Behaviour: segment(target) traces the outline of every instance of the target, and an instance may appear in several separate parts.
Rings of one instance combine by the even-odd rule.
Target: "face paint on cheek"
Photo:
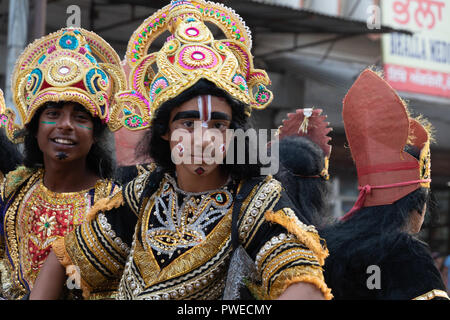
[[[78,127],[90,130],[92,130],[92,128],[79,124],[77,124]]]
[[[179,143],[175,146],[178,151],[180,156],[183,155],[184,151],[184,147],[182,143],[181,142]]]
[[[196,169],[195,172],[196,174],[200,175],[204,174],[205,170],[201,167],[200,167]]]
[[[45,121],[41,121],[42,124],[56,125],[56,122]]]

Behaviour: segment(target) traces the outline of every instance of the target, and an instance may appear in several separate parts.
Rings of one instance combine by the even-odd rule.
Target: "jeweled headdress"
[[[289,113],[288,118],[284,120],[278,130],[278,136],[280,140],[289,136],[299,136],[308,138],[322,149],[324,156],[324,167],[319,176],[326,180],[330,179],[328,171],[329,165],[329,160],[331,153],[332,146],[329,143],[332,138],[327,135],[333,130],[329,126],[329,122],[326,121],[326,115],[322,115],[322,109],[307,108],[302,109],[297,109],[295,113]]]
[[[120,64],[121,62],[115,50],[104,40],[93,32],[77,28],[65,28],[36,40],[27,47],[16,62],[12,80],[13,99],[23,125],[15,125],[14,112],[6,107],[3,100],[0,104],[0,118],[2,125],[6,128],[8,137],[15,142],[19,142],[15,136],[15,132],[30,122],[37,110],[48,101],[70,101],[80,103],[95,117],[99,117],[103,121],[108,123],[110,115],[116,107],[114,96],[118,91],[126,89],[125,76]]]
[[[126,60],[131,69],[128,86],[129,91],[118,94],[118,98],[125,107],[112,116],[115,128],[126,127],[132,130],[148,129],[152,118],[161,104],[177,96],[203,78],[213,82],[216,86],[226,91],[233,97],[249,106],[245,113],[250,116],[251,108],[264,109],[273,99],[272,92],[265,87],[271,83],[266,72],[253,67],[253,58],[250,52],[252,43],[250,31],[239,16],[231,9],[216,3],[198,0],[194,1],[174,1],[145,20],[132,36],[129,42],[126,55]],[[172,33],[158,52],[147,53],[155,39],[167,31]],[[225,35],[225,40],[216,40],[205,22],[215,24]]]
[[[343,117],[346,136],[357,171],[360,194],[353,208],[341,219],[346,220],[361,208],[366,207],[391,204],[421,187],[430,188],[430,133],[428,128],[415,119],[411,118],[404,103],[391,86],[372,70],[364,70],[350,89],[343,101]],[[415,149],[419,155],[419,160],[407,152],[408,148]]]

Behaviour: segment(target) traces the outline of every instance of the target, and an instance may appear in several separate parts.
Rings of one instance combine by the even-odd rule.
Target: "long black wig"
[[[329,184],[325,179],[319,176],[324,166],[324,155],[322,149],[316,144],[305,137],[293,136],[289,136],[279,140],[279,150],[280,168],[275,178],[282,182],[283,185],[294,204],[308,221],[316,226],[323,226],[328,220],[327,207],[329,192]]]
[[[325,263],[324,269],[325,281],[331,289],[336,299],[398,299],[411,298],[420,291],[420,287],[427,291],[426,285],[435,281],[439,284],[439,277],[434,269],[428,246],[413,235],[408,232],[408,225],[412,215],[425,215],[424,206],[430,207],[431,194],[429,189],[421,187],[391,204],[367,207],[363,207],[347,220],[336,222],[319,229],[319,233],[326,241],[330,254]],[[367,271],[370,266],[380,267],[382,287],[371,290],[367,285],[368,275]],[[410,148],[405,150],[417,158],[418,153]]]
[[[8,139],[5,132],[3,128],[0,128],[0,151],[1,149],[0,158],[0,172],[4,175],[13,170],[22,163],[23,157],[19,150],[17,146]]]

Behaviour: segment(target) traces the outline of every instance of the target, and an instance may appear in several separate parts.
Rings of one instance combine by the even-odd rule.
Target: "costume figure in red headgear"
[[[404,103],[388,83],[371,70],[365,70],[351,87],[343,102],[343,116],[346,135],[357,170],[360,194],[353,208],[336,224],[323,231],[331,254],[326,264],[326,282],[332,289],[336,299],[423,299],[448,298],[444,285],[426,244],[414,237],[420,230],[427,208],[427,203],[430,196],[430,138],[429,128],[420,121],[411,118]]]

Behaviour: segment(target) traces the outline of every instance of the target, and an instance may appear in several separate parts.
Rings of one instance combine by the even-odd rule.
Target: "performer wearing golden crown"
[[[32,288],[42,265],[50,251],[51,243],[59,236],[63,236],[84,221],[89,210],[97,200],[108,196],[120,190],[110,179],[114,171],[114,162],[107,147],[107,123],[115,107],[114,95],[117,90],[125,88],[125,79],[117,54],[104,40],[95,34],[81,29],[63,29],[35,41],[27,47],[17,61],[13,76],[14,101],[23,125],[16,125],[14,112],[1,102],[0,118],[9,138],[16,143],[23,142],[25,154],[24,165],[9,173],[1,183],[0,212],[1,241],[4,269],[2,273],[2,296],[8,299],[20,299],[27,295]]]
[[[64,278],[64,266],[78,266],[85,296],[99,288],[107,290],[119,283],[118,299],[242,299],[241,288],[245,276],[251,293],[260,299],[329,299],[332,295],[323,280],[322,266],[328,253],[316,230],[297,212],[283,190],[281,183],[270,176],[261,176],[259,164],[223,163],[225,156],[231,153],[231,142],[224,137],[227,129],[249,129],[250,110],[264,108],[272,101],[272,93],[265,87],[270,81],[265,71],[253,68],[250,33],[240,18],[230,9],[215,3],[200,1],[174,1],[144,21],[130,39],[126,58],[132,70],[129,77],[129,90],[118,94],[119,99],[125,106],[122,112],[117,111],[110,120],[117,128],[124,126],[134,130],[151,128],[143,144],[156,164],[125,186],[123,191],[95,207],[90,214],[91,220],[56,242],[31,295],[32,299],[47,299],[59,297]],[[146,54],[153,40],[167,30],[172,33],[159,52]],[[227,37],[223,40],[216,40],[204,22],[211,22],[219,27]],[[176,162],[177,157],[183,157],[192,162]],[[194,136],[197,128],[201,131],[200,138]],[[223,162],[209,161],[216,156]],[[207,149],[215,150],[208,157]],[[246,145],[246,159],[250,155]],[[249,272],[242,273],[246,265]],[[241,261],[252,261],[244,265]]]

